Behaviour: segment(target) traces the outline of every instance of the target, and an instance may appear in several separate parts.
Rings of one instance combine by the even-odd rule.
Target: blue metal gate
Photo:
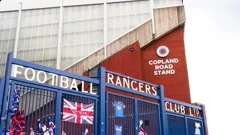
[[[158,135],[163,134],[160,126],[161,120],[161,116],[160,109],[161,111],[160,96],[155,96],[127,88],[121,88],[110,83],[106,83],[106,87],[110,89],[106,93],[106,98],[107,108],[106,110],[107,114],[107,118],[106,122],[107,124],[106,135],[115,135],[118,129],[120,130],[122,135],[146,135],[144,134],[153,135]],[[126,78],[130,81],[134,81],[136,83],[146,84],[146,82],[139,80],[110,71],[105,72],[115,76],[122,78]],[[160,87],[153,84],[147,83],[149,86],[153,86],[159,88],[157,93],[160,95]],[[118,111],[118,107],[122,109],[122,113]]]
[[[32,78],[25,80],[20,74],[19,76],[13,75],[12,69],[16,68],[16,64],[20,68],[24,69],[26,73],[26,69],[27,70],[31,71],[33,75],[35,71],[39,71],[37,75],[48,73],[53,73],[56,75],[77,79],[83,81],[85,83],[90,82],[93,84],[98,85],[100,81],[93,79],[79,76],[46,67],[15,59],[14,59],[11,54],[8,58],[8,67],[5,76],[4,91],[1,90],[3,96],[1,102],[1,123],[0,133],[20,134],[21,133],[28,134],[32,131],[43,134],[47,130],[53,130],[55,135],[65,134],[70,135],[78,135],[80,131],[81,133],[88,129],[88,133],[93,134],[97,134],[97,118],[98,116],[97,111],[99,102],[98,99],[98,95],[94,95],[74,90],[70,90],[66,88],[62,88],[57,85],[50,85],[37,82]],[[73,110],[84,109],[88,113],[90,117],[86,118],[77,118],[72,115],[67,116],[67,113],[62,113],[69,111]],[[25,74],[26,78],[32,75]],[[39,76],[38,81],[44,78]],[[71,113],[76,115],[77,112],[71,112]],[[84,88],[88,89],[89,85]]]
[[[165,103],[170,103],[166,105],[167,110],[166,113],[167,121],[168,135],[206,135],[205,126],[204,114],[204,110],[202,107],[191,105],[170,99],[165,98]]]
[[[164,97],[164,93],[163,86],[159,86],[106,70],[99,66],[97,79],[90,78],[77,75],[39,65],[13,58],[12,54],[9,54],[6,71],[4,79],[0,79],[0,113],[1,117],[0,126],[0,134],[10,133],[10,135],[30,135],[32,131],[39,134],[50,133],[54,133],[54,135],[77,135],[85,133],[88,135],[177,135],[206,135],[205,124],[205,115],[203,107],[172,100]]]

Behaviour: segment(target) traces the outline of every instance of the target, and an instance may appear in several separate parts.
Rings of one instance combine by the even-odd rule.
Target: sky
[[[239,110],[240,95],[239,91],[240,77],[240,63],[239,65],[240,51],[240,0],[184,0],[185,10],[186,16],[185,33],[184,37],[190,86],[191,92],[192,102],[199,102],[205,104],[207,113],[208,126],[209,130],[209,135],[232,135],[239,134],[239,123],[240,119]],[[4,10],[6,5],[10,5],[15,8],[18,7],[16,0],[1,0],[7,4],[1,4],[0,5],[0,10]],[[41,1],[34,0],[38,3],[37,5],[41,4]],[[53,0],[56,4],[59,0]]]
[[[240,51],[240,0],[184,0],[186,17],[185,32],[185,37],[184,37],[190,86],[192,101],[195,102],[200,102],[206,105],[208,125],[210,135],[228,135],[239,134],[239,127],[240,115],[238,114],[240,111],[239,107],[240,97],[239,89],[240,77],[240,63],[239,65]]]

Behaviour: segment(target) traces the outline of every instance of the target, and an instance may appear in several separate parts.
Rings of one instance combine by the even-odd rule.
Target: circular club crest
[[[158,56],[162,57],[166,57],[169,53],[169,51],[168,47],[164,46],[159,46],[161,47],[158,47],[157,51],[156,51],[158,55]]]

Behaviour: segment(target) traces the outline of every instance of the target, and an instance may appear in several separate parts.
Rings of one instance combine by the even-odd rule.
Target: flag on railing
[[[75,123],[86,124],[93,124],[94,118],[94,104],[86,104],[75,102],[71,102],[65,99],[64,98],[63,115],[63,121],[71,122]]]
[[[20,90],[15,89],[13,95],[11,110],[8,111],[11,113],[11,118],[10,131],[10,135],[16,135],[14,134],[21,135],[22,135],[22,132],[24,132],[25,128],[24,111],[25,110],[19,110],[20,93]]]

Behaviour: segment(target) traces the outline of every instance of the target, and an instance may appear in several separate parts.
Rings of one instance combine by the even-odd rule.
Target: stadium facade
[[[55,1],[47,5],[51,7],[45,7],[41,4],[34,4],[35,2],[30,3],[30,1],[23,2],[20,9],[6,8],[3,0],[1,3],[2,5],[0,10],[6,10],[4,11],[0,11],[0,48],[0,76],[3,76],[6,59],[8,53],[13,51],[17,59],[18,58],[31,62],[64,70],[91,54],[116,40],[120,37],[153,18],[153,12],[155,8],[162,7],[182,6],[182,0],[109,0],[105,1],[101,0],[81,0],[83,1],[65,0],[62,5],[59,1]],[[49,1],[41,1],[41,3],[49,3]],[[106,52],[106,55],[111,54],[111,52]]]
[[[165,88],[165,97],[191,104],[191,100],[186,60],[184,44],[184,26],[186,21],[183,0],[94,0],[90,1],[86,0],[79,1],[69,0],[52,2],[49,6],[41,5],[35,5],[33,8],[29,3],[24,6],[24,2],[21,4],[19,9],[4,9],[4,11],[0,11],[0,77],[4,75],[7,56],[8,52],[13,52],[15,58],[58,69],[75,74],[82,75],[93,78],[98,78],[97,70],[99,66],[104,67],[108,70],[158,85],[163,85]],[[106,77],[111,83],[119,86],[123,85],[122,80],[110,75]],[[128,96],[143,100],[148,99],[123,92],[114,92],[117,94]],[[144,93],[154,94],[154,90],[148,90],[146,85]],[[139,89],[140,85],[133,84],[130,89]],[[84,86],[79,82],[78,87]],[[107,90],[113,92],[109,87]]]

